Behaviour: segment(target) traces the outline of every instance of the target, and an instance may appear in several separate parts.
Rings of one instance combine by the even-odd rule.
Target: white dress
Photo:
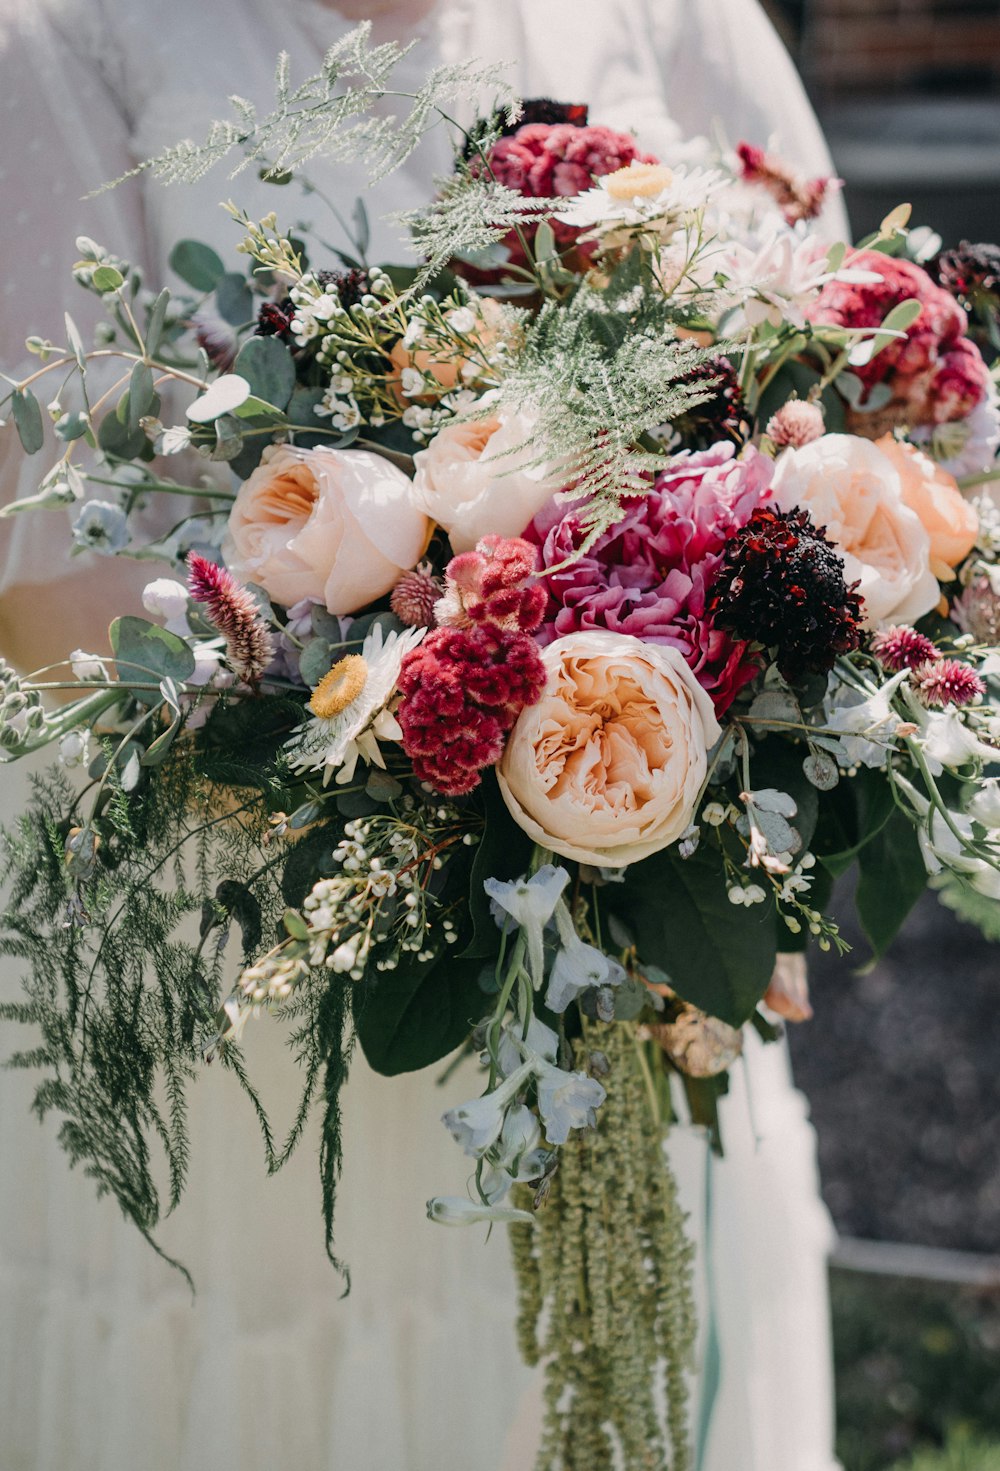
[[[426,1196],[463,1190],[465,1166],[438,1120],[443,1108],[477,1089],[468,1069],[436,1091],[436,1070],[387,1082],[357,1062],[345,1095],[345,1167],[337,1216],[337,1247],[353,1271],[349,1299],[323,1255],[318,1182],[310,1140],[277,1179],[267,1180],[250,1110],[226,1074],[210,1069],[197,1084],[192,1102],[193,1170],[184,1203],[160,1233],[164,1247],[192,1269],[198,1300],[83,1177],[69,1173],[51,1122],[41,1131],[28,1113],[31,1079],[0,1073],[0,1465],[3,1471],[349,1471],[530,1471],[539,1410],[538,1378],[519,1364],[513,1334],[514,1288],[502,1235],[443,1230],[425,1221]],[[190,235],[230,250],[237,233],[215,204],[231,192],[253,212],[276,207],[335,231],[317,203],[259,185],[250,171],[231,186],[222,172],[191,189],[133,185],[82,203],[79,195],[180,134],[196,136],[233,90],[267,104],[275,54],[285,48],[303,76],[347,24],[313,0],[0,0],[0,170],[7,268],[0,280],[0,363],[16,362],[25,333],[48,325],[56,337],[65,307],[85,321],[87,299],[67,282],[75,235],[84,232],[148,267],[155,284],[172,241]],[[781,1048],[762,1049],[752,1036],[725,1106],[726,1160],[713,1162],[699,1133],[677,1128],[670,1147],[699,1247],[699,1298],[721,1346],[721,1381],[700,1471],[835,1471],[825,1265],[831,1229],[818,1197],[812,1133]],[[515,84],[526,94],[590,102],[594,120],[636,128],[645,145],[665,156],[674,137],[706,131],[718,117],[732,139],[779,136],[785,153],[813,172],[829,167],[821,137],[790,64],[754,0],[506,0],[441,6],[423,28],[428,38],[406,65],[415,77],[435,54],[512,60]],[[19,518],[0,550],[0,587],[50,582],[57,518]],[[279,1121],[290,1113],[296,1080],[277,1026],[263,1023],[247,1035],[250,1070]],[[449,157],[440,135],[368,202],[370,216],[419,201]],[[314,163],[308,171],[349,210],[362,182]],[[1,769],[3,813],[14,812],[25,783],[18,768]],[[12,495],[16,454],[0,432],[0,475]],[[400,241],[377,235],[374,255],[399,256]],[[0,994],[16,991],[14,967],[2,963]],[[0,1053],[22,1044],[14,1029],[4,1029]],[[33,488],[34,464],[22,474],[21,491]]]

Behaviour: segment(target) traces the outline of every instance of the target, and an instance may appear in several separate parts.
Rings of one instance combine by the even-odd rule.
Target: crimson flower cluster
[[[843,560],[825,534],[825,528],[817,528],[806,510],[781,511],[771,507],[759,507],[730,541],[713,589],[710,607],[718,624],[731,629],[738,637],[776,650],[776,664],[783,677],[793,683],[808,674],[828,673],[838,655],[858,649],[861,638],[861,600],[854,585],[846,585]]]
[[[225,638],[227,659],[238,676],[251,684],[257,684],[275,656],[275,646],[271,633],[260,615],[257,603],[252,594],[225,569],[193,552],[188,557],[188,589],[193,600],[202,605],[208,618]]]
[[[759,185],[767,190],[781,210],[788,225],[815,219],[821,211],[831,189],[840,185],[840,181],[825,177],[806,179],[800,176],[780,158],[755,145],[742,141],[737,147],[742,179],[748,183]]]
[[[910,682],[919,699],[928,707],[942,709],[950,705],[960,707],[973,704],[984,695],[986,686],[976,671],[961,660],[943,657],[933,641],[908,625],[895,625],[875,633],[871,645],[872,651],[883,667],[892,672],[910,671]]]
[[[447,796],[464,795],[479,785],[484,770],[501,759],[507,735],[522,710],[541,696],[546,676],[536,642],[530,634],[540,624],[546,601],[537,586],[525,584],[535,567],[536,550],[523,540],[485,537],[473,552],[454,558],[446,570],[447,591],[436,607],[441,625],[404,658],[397,686],[402,697],[397,714],[403,745],[418,778]]]

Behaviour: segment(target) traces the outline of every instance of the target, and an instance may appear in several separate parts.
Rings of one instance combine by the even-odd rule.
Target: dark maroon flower
[[[1000,293],[1000,246],[986,243],[972,244],[964,240],[960,246],[941,252],[930,265],[930,271],[940,286],[957,298],[970,298],[979,292]]]
[[[714,585],[710,609],[719,625],[731,629],[738,637],[775,649],[778,671],[790,682],[810,673],[821,674],[831,669],[837,656],[859,648],[861,636],[861,602],[856,583],[847,586],[842,557],[805,510],[782,511],[763,506],[755,511],[747,524],[732,537]]]

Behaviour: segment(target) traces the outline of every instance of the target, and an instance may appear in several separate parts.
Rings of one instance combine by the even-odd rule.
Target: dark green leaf
[[[894,809],[892,815],[875,837],[862,847],[858,855],[859,871],[856,900],[859,917],[876,957],[880,957],[888,947],[927,885],[927,873],[914,826],[901,811]]]
[[[889,820],[895,809],[891,788],[884,773],[862,767],[855,776],[841,780],[833,790],[824,794],[819,806],[819,817],[812,845],[813,850],[831,874],[838,877],[850,868],[864,846],[878,834]]]
[[[12,396],[12,411],[16,429],[22,446],[26,454],[33,455],[41,449],[44,443],[44,433],[41,409],[37,399],[30,389],[16,389]]]
[[[295,365],[289,349],[274,336],[251,337],[239,351],[232,371],[248,380],[253,394],[282,410],[287,406],[295,384]]]
[[[335,444],[335,439],[328,434],[305,432],[309,430],[317,430],[321,422],[315,416],[315,407],[323,400],[324,392],[322,388],[309,388],[297,385],[293,391],[286,410],[287,421],[296,429],[295,444],[304,448],[312,448],[322,445]]]
[[[484,1015],[484,996],[478,984],[481,962],[446,955],[434,961],[420,962],[410,953],[405,954],[396,970],[377,973],[361,982],[355,1002],[356,1033],[369,1063],[380,1074],[391,1076],[429,1066],[457,1048]]]
[[[218,281],[215,288],[217,309],[222,319],[234,327],[240,327],[250,322],[254,314],[252,295],[245,277],[237,273],[226,272]]]
[[[225,272],[225,266],[219,255],[209,246],[196,240],[186,239],[178,242],[170,253],[169,265],[178,276],[197,291],[206,292],[213,290]]]
[[[736,907],[728,901],[722,857],[714,847],[704,843],[689,860],[681,860],[672,848],[630,867],[626,884],[607,886],[602,892],[602,902],[625,921],[636,938],[640,959],[664,967],[678,993],[687,1001],[736,1027],[749,1018],[770,983],[776,948],[774,906],[770,903]]]
[[[333,852],[343,836],[343,823],[334,821],[322,823],[308,830],[291,848],[282,873],[281,885],[282,895],[290,909],[295,910],[300,906],[315,883],[334,869]]]
[[[101,449],[119,459],[128,460],[136,458],[149,443],[141,429],[131,433],[116,410],[106,414],[99,424],[97,438]],[[127,394],[124,400],[127,418]]]

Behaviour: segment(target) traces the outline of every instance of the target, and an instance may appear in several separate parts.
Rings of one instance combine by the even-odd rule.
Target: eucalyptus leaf
[[[131,435],[139,431],[142,418],[149,414],[156,396],[153,376],[149,366],[144,360],[135,363],[130,376],[128,395],[127,426]]]
[[[335,662],[329,645],[322,639],[317,637],[310,641],[303,650],[299,662],[299,672],[302,682],[311,688],[315,688],[330,670]]]
[[[114,619],[109,632],[119,678],[124,683],[157,684],[166,677],[183,684],[195,671],[195,656],[184,640],[160,626],[133,615]],[[135,696],[141,703],[152,704],[163,698],[158,690],[135,691]]]
[[[296,380],[294,361],[288,348],[274,336],[250,337],[240,350],[235,361],[233,371],[247,380],[254,395],[283,411],[289,403]]]
[[[240,327],[251,321],[254,315],[253,297],[249,286],[245,277],[236,272],[226,272],[218,281],[215,287],[216,308],[223,320],[235,327]]]
[[[197,291],[205,293],[212,291],[225,273],[225,265],[215,250],[202,242],[190,239],[183,239],[174,246],[169,258],[169,266],[182,280]]]
[[[106,294],[119,290],[124,283],[124,278],[121,272],[114,267],[106,265],[101,265],[94,270],[91,280],[95,289],[102,294]]]
[[[22,447],[27,455],[34,455],[44,446],[44,432],[41,408],[37,399],[30,388],[15,389],[12,395],[11,406],[15,425]]]
[[[68,313],[64,313],[64,320],[68,343],[82,372],[86,370],[86,354],[81,335],[73,319]]]
[[[89,422],[86,414],[78,411],[64,413],[55,423],[54,430],[57,436],[64,442],[72,442],[82,437],[88,432]]]
[[[147,354],[151,357],[155,355],[160,345],[171,294],[168,288],[164,288],[157,296],[150,309],[147,324],[145,340]]]

